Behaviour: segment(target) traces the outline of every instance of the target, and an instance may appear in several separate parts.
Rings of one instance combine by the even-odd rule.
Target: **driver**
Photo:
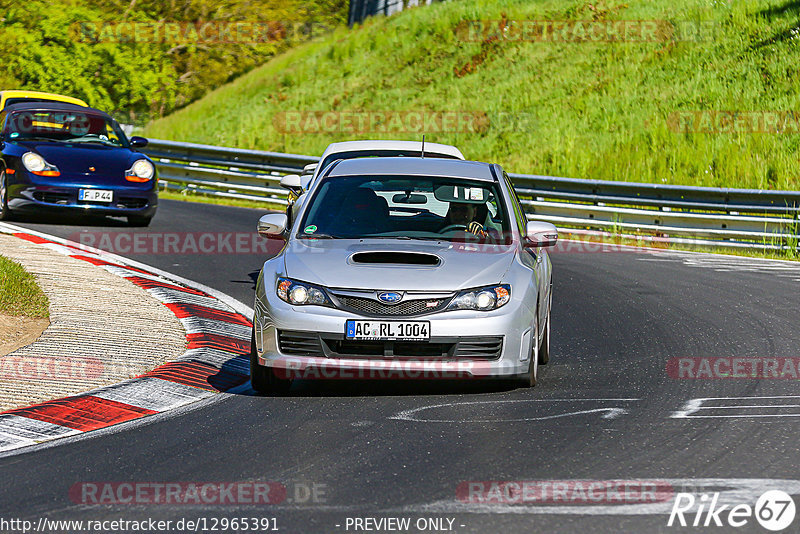
[[[444,229],[448,226],[455,225],[465,226],[467,231],[477,236],[483,237],[487,237],[488,233],[484,229],[482,224],[474,220],[477,210],[477,205],[472,203],[467,203],[451,202],[446,215]]]

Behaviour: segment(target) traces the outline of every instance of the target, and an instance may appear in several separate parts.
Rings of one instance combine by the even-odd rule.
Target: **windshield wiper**
[[[61,140],[44,137],[30,136],[32,137],[19,138],[9,139],[9,142],[37,141],[62,142]]]
[[[314,239],[338,239],[339,237],[328,234],[322,233],[309,234],[307,233],[300,233],[297,238]]]
[[[387,239],[410,240],[440,241],[444,241],[441,237],[423,236],[411,236],[403,235],[397,236],[375,235],[364,235],[359,238],[366,239]]]
[[[68,142],[79,143],[90,143],[94,142],[102,144],[105,146],[122,146],[116,144],[109,139],[103,139],[95,134],[89,134],[87,135],[70,139]]]
[[[92,139],[74,140],[74,139],[67,142],[78,144],[88,144],[92,143],[96,144],[100,144],[103,146],[120,146],[102,140],[96,139]]]

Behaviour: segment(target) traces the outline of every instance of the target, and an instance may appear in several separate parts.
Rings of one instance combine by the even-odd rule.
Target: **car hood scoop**
[[[386,240],[300,239],[291,241],[284,254],[286,276],[332,288],[411,290],[449,291],[460,288],[476,287],[500,282],[516,255],[514,246],[499,246],[475,247],[459,243],[423,241],[410,242],[399,240],[391,243]]]
[[[395,251],[369,251],[365,252],[358,252],[352,255],[349,260],[351,264],[362,265],[404,265],[427,266],[434,267],[441,264],[441,260],[437,255],[426,253]]]

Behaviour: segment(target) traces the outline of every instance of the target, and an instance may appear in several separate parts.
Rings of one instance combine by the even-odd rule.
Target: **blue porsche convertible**
[[[126,217],[131,226],[148,226],[157,208],[157,175],[155,165],[147,156],[135,150],[146,145],[148,140],[140,137],[127,138],[117,122],[107,114],[95,109],[62,103],[37,102],[9,105],[0,114],[0,220],[9,220],[19,212],[38,213],[56,211]]]

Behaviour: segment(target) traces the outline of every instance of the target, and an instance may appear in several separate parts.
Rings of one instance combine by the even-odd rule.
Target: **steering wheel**
[[[460,230],[467,231],[467,227],[466,225],[458,224],[452,224],[445,227],[438,231],[438,233],[444,233],[448,231]]]

